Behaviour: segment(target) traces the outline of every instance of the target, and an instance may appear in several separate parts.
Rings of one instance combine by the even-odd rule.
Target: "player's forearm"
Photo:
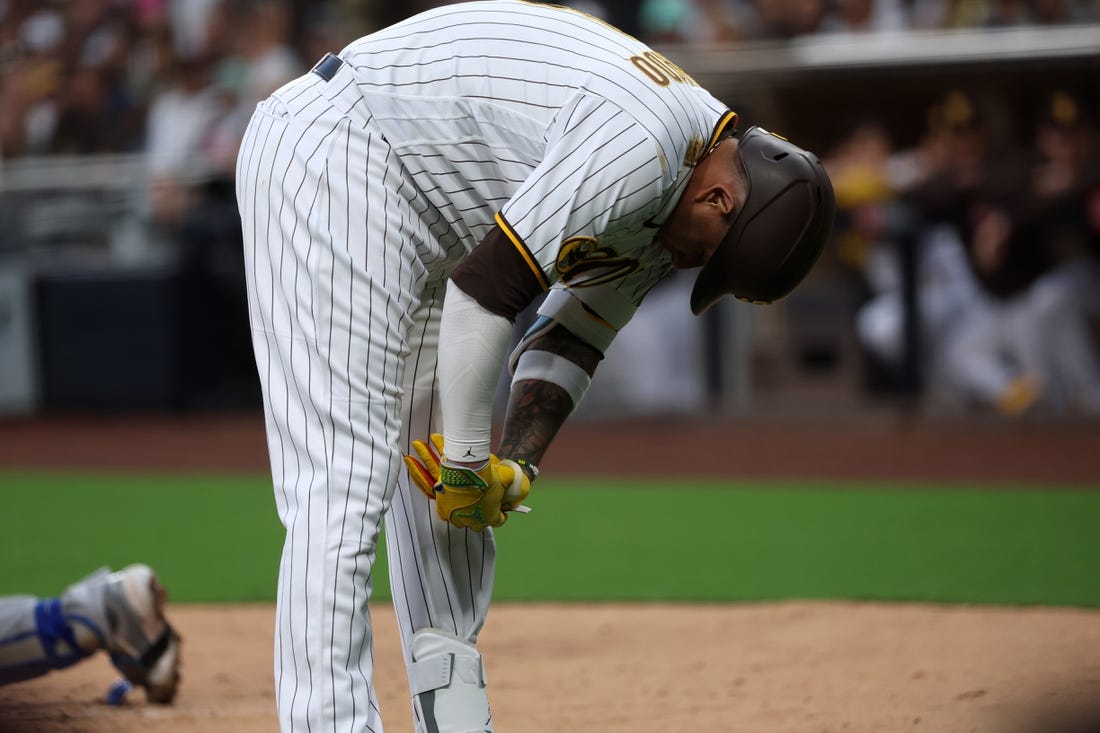
[[[540,463],[547,449],[573,408],[572,398],[564,390],[556,385],[538,380],[524,380],[514,384],[510,394],[506,418],[499,450],[500,455],[516,460],[522,459],[536,466]]]
[[[508,348],[516,315],[542,291],[542,281],[499,226],[495,226],[478,246],[455,268],[448,283],[441,324],[440,343],[440,380],[444,442],[448,460],[473,465],[489,458],[493,398]]]
[[[515,460],[522,459],[537,466],[557,433],[575,407],[573,396],[563,386],[539,379],[523,379],[514,382],[511,391],[498,454]],[[579,340],[559,325],[529,346],[529,350],[545,351],[569,360],[589,375],[593,374],[602,354],[595,348]]]
[[[493,398],[511,338],[512,324],[508,319],[487,311],[451,281],[448,286],[441,318],[439,380],[444,441],[448,459],[461,463],[478,464],[488,460],[490,450]]]

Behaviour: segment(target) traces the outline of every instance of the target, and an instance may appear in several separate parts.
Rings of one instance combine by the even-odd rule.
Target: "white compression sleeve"
[[[490,452],[493,400],[511,340],[513,325],[508,319],[489,312],[452,282],[448,280],[440,329],[439,374],[444,443],[447,459],[461,462],[476,462],[488,460]]]
[[[518,360],[512,381],[513,386],[518,381],[533,379],[547,382],[557,385],[568,393],[575,408],[591,384],[591,377],[581,366],[566,358],[549,352],[532,349],[523,352]]]

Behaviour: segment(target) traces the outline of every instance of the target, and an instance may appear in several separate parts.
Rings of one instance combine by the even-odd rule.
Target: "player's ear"
[[[718,183],[704,189],[696,199],[707,207],[712,207],[714,211],[727,219],[735,210],[737,199],[732,185],[725,183]]]

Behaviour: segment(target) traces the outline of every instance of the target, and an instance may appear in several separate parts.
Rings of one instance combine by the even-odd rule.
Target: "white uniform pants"
[[[1015,377],[1025,375],[1038,381],[1044,406],[1055,413],[1074,413],[1092,416],[1100,415],[1100,361],[1088,327],[1089,298],[1095,298],[1095,280],[1087,269],[1078,268],[1073,263],[1045,274],[1025,291],[1007,300],[997,300],[986,296],[978,297],[969,308],[957,315],[957,322],[946,340],[937,367],[937,375],[949,388],[987,403],[995,403]]]
[[[306,74],[263,102],[250,123],[238,161],[238,197],[243,223],[252,334],[259,375],[263,385],[266,425],[277,512],[286,529],[278,580],[275,668],[278,713],[282,731],[382,731],[382,725],[373,686],[372,633],[368,606],[380,529],[385,518],[394,601],[407,663],[412,632],[433,626],[474,642],[484,622],[492,589],[494,546],[492,534],[461,531],[438,519],[429,500],[409,484],[401,459],[412,441],[440,428],[435,380],[439,323],[445,279],[452,265],[445,253],[455,250],[455,235],[418,190],[371,120],[353,85]]]

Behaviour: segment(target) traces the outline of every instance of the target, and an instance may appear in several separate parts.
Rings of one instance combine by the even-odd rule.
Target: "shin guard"
[[[492,733],[493,729],[486,688],[484,665],[476,646],[465,640],[437,629],[428,628],[417,631],[412,640],[413,660],[409,666],[409,677],[416,720],[416,733]]]

